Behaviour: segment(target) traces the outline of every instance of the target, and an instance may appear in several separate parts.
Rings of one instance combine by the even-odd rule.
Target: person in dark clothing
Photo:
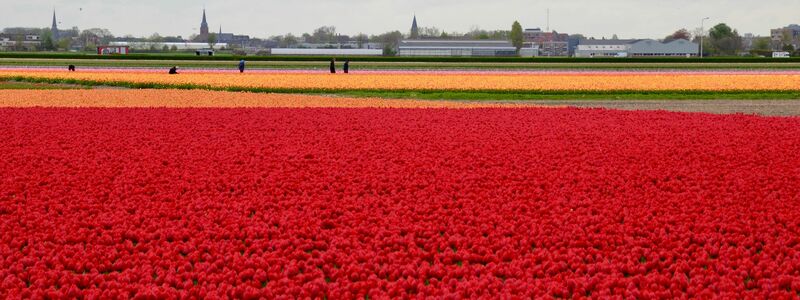
[[[330,72],[331,74],[335,74],[336,72],[335,62],[335,58],[331,60],[330,65]]]
[[[173,66],[171,69],[170,67],[169,74],[178,74],[177,69],[179,68],[176,66]]]
[[[76,69],[74,65],[70,64],[69,66],[68,64],[68,71],[74,72]]]
[[[242,73],[243,73],[245,69],[245,60],[240,60],[239,65],[238,63],[238,68],[241,74]]]
[[[349,73],[349,59],[345,61],[343,68],[343,70],[345,74]]]

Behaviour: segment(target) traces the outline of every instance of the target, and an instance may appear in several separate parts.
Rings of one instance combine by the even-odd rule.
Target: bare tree
[[[325,26],[315,29],[311,36],[312,42],[317,43],[331,43],[335,41],[336,37],[336,28],[333,26]]]
[[[359,48],[363,48],[364,44],[368,43],[369,42],[369,38],[366,34],[362,33],[359,33],[359,34],[355,36],[355,39]]]
[[[670,42],[676,40],[682,39],[686,40],[690,40],[692,39],[692,35],[687,29],[683,28],[676,31],[672,34],[666,37],[665,36],[664,42]]]
[[[296,45],[298,43],[298,39],[292,33],[288,33],[282,37],[279,37],[278,43],[279,47],[286,48]]]
[[[439,29],[435,27],[422,27],[420,28],[419,29],[419,36],[424,37],[437,37],[441,35],[442,31]]]

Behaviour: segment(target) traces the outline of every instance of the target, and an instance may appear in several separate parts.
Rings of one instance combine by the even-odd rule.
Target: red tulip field
[[[520,107],[442,108],[82,108],[4,107],[0,115],[0,298],[168,299],[173,298],[325,298],[329,299],[436,298],[753,298],[790,299],[800,297],[800,118],[593,109]]]

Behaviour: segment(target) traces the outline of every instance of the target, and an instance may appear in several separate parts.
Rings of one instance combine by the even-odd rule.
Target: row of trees
[[[100,28],[93,28],[80,31],[76,26],[71,29],[59,31],[59,39],[55,39],[54,35],[50,28],[7,28],[3,30],[4,34],[15,36],[17,44],[14,50],[26,50],[24,45],[25,35],[39,35],[41,43],[36,50],[52,51],[61,49],[64,50],[69,49],[76,45],[89,49],[94,49],[97,44],[106,44],[115,37],[109,30]]]
[[[703,34],[703,47],[706,55],[725,56],[737,55],[745,51],[749,51],[753,53],[767,54],[773,50],[772,42],[770,37],[762,37],[754,38],[748,42],[752,43],[745,45],[745,39],[739,34],[737,30],[724,23],[720,23],[712,27],[706,33],[698,29],[693,35],[687,29],[681,29],[663,39],[667,42],[679,39],[684,39],[700,43],[700,35]],[[782,47],[782,50],[791,52],[795,51],[794,47],[789,44]]]
[[[345,35],[341,35],[336,32],[336,28],[332,26],[324,26],[314,30],[312,33],[305,33],[299,37],[291,33],[279,36],[274,36],[269,39],[278,47],[284,48],[296,46],[302,42],[322,44],[331,43],[343,43],[351,41],[355,41],[359,48],[368,43],[380,43],[384,45],[384,50],[385,54],[389,55],[393,54],[399,43],[404,37],[400,31],[392,31],[377,35],[368,35],[360,33],[352,37]]]
[[[452,39],[457,40],[457,39],[480,40],[501,40],[509,38],[510,31],[502,30],[485,30],[478,27],[472,27],[467,33],[451,32],[447,32],[436,27],[419,27],[419,38],[426,39],[424,38],[446,39],[444,40]]]
[[[361,33],[354,36],[342,35],[337,33],[335,26],[324,26],[314,30],[312,33],[305,33],[300,36],[289,33],[285,35],[274,36],[269,39],[274,41],[278,47],[290,47],[298,45],[302,42],[309,43],[323,44],[328,43],[343,43],[351,41],[355,41],[359,48],[368,43],[380,43],[385,45],[387,52],[393,52],[396,47],[405,36],[399,31],[392,31],[376,35],[369,35]],[[435,27],[419,27],[419,38],[440,39],[467,39],[486,40],[493,39],[497,40],[508,39],[510,32],[502,30],[484,30],[474,26],[468,33],[447,32]]]

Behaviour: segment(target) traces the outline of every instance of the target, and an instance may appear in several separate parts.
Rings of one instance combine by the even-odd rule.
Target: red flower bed
[[[410,296],[463,297],[534,296],[579,298],[616,296],[650,298],[697,297],[797,297],[800,290],[800,119],[746,116],[564,109],[477,109],[471,110],[381,109],[0,109],[0,297],[170,298],[175,297],[278,297],[376,298]]]

